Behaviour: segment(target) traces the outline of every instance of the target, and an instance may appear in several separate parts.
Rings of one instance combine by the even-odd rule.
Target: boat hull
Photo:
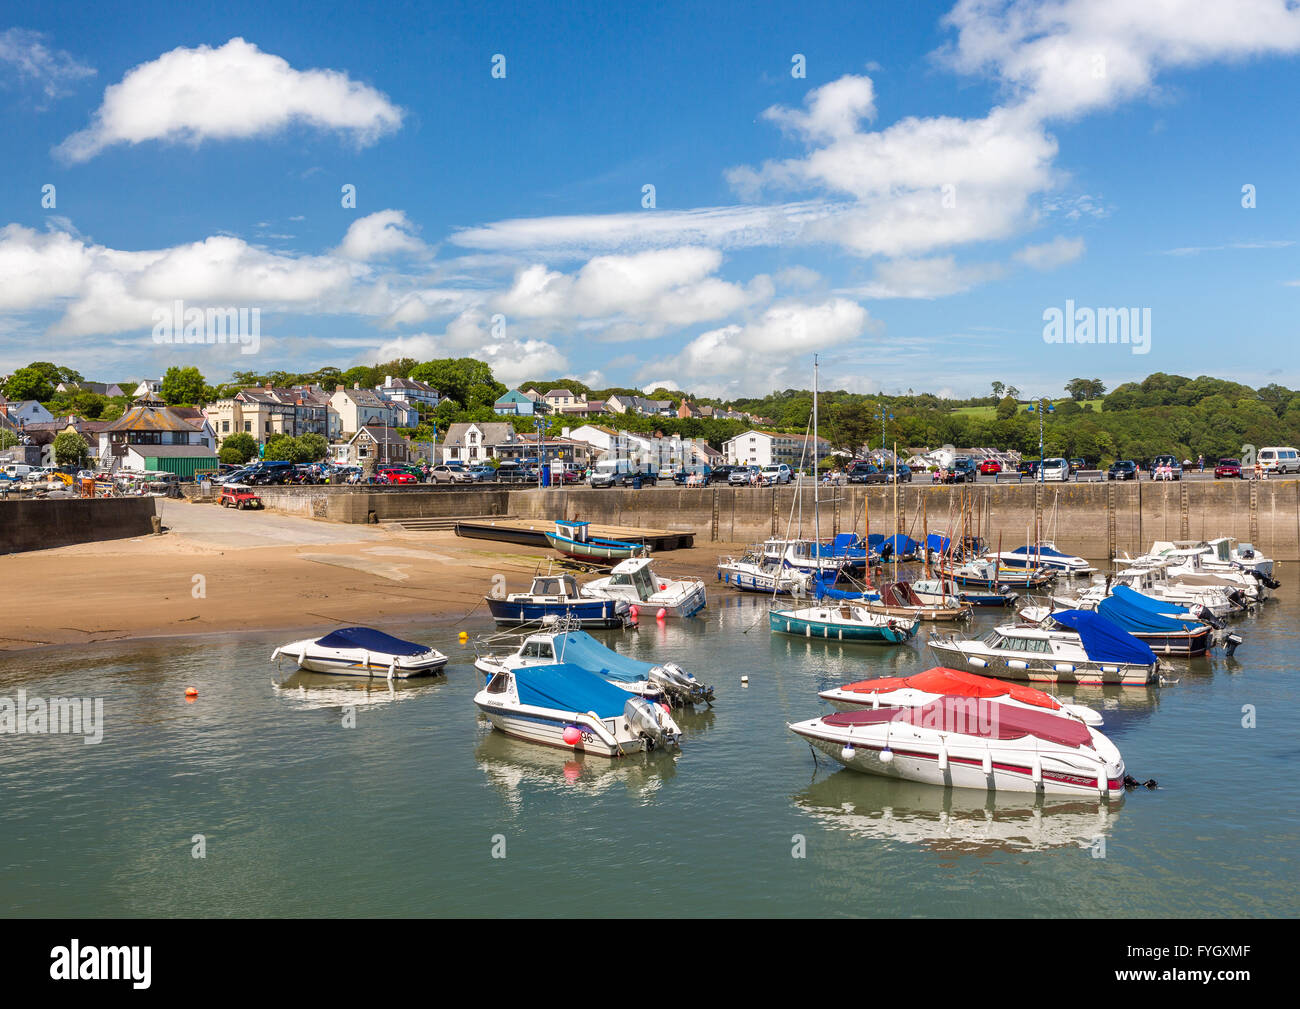
[[[494,729],[515,738],[560,749],[612,758],[643,752],[646,748],[646,741],[642,738],[621,740],[616,745],[607,742],[570,714],[543,715],[539,710],[524,712],[480,701],[476,698],[476,704]],[[576,744],[565,743],[564,732],[571,726],[577,726],[583,734]]]
[[[977,789],[982,791],[1068,794],[1102,797],[1097,774],[1076,773],[1049,767],[1049,759],[1043,759],[1041,782],[1035,782],[1031,761],[1023,754],[997,751],[989,771],[985,773],[982,757],[973,746],[969,755],[963,754],[955,743],[947,755],[947,768],[940,767],[939,753],[926,750],[924,744],[910,745],[906,742],[891,740],[889,747],[893,757],[886,762],[880,758],[884,746],[855,738],[851,757],[845,758],[845,739],[839,734],[822,733],[808,723],[800,723],[789,727],[816,748],[849,769],[862,773],[947,787]],[[1105,798],[1116,798],[1123,794],[1124,764],[1120,762],[1117,774],[1112,768],[1107,775]]]
[[[840,622],[830,619],[822,619],[796,616],[791,611],[774,611],[769,614],[769,625],[772,631],[801,637],[871,644],[889,645],[904,644],[915,635],[915,626],[900,622],[894,627],[865,625]]]
[[[765,593],[766,594],[791,595],[796,594],[796,588],[802,590],[803,580],[793,580],[787,575],[778,575],[740,568],[729,568],[719,567],[717,577],[722,583],[742,591]]]
[[[576,621],[584,628],[615,628],[624,626],[627,618],[627,604],[619,600],[597,599],[584,599],[565,602],[536,602],[506,599],[494,599],[488,596],[487,603],[494,620],[499,626],[515,626],[535,623],[540,624],[548,618],[566,617]]]
[[[558,552],[568,557],[601,564],[611,564],[643,555],[647,552],[644,544],[612,541],[582,541],[559,536],[553,533],[545,533],[548,543]]]
[[[1099,685],[1147,686],[1159,676],[1154,666],[1136,666],[1129,664],[1102,664],[1082,661],[1066,662],[1051,658],[1006,657],[994,654],[969,654],[948,641],[931,639],[928,643],[939,664],[985,676],[1030,682]]]

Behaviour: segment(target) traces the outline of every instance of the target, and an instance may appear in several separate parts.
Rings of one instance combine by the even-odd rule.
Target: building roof
[[[128,431],[164,431],[192,433],[195,429],[194,424],[178,415],[171,408],[143,403],[139,403],[132,407],[119,419],[110,423],[104,430],[109,432]]]
[[[383,445],[396,445],[403,444],[405,440],[398,430],[391,426],[370,423],[365,425],[349,439],[349,444],[363,433],[378,444]]]
[[[462,447],[465,443],[465,437],[470,428],[474,427],[482,433],[484,445],[492,445],[515,441],[516,435],[513,425],[505,422],[461,422],[451,424],[443,442],[443,449]]]
[[[376,389],[390,388],[424,392],[437,394],[437,390],[423,381],[408,378],[385,376],[384,384]]]

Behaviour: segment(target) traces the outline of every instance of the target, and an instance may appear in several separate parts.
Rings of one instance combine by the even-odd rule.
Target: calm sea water
[[[1285,566],[1281,599],[1236,625],[1246,638],[1236,657],[1174,663],[1182,682],[1162,689],[1080,688],[1073,695],[1099,708],[1133,775],[1161,784],[1112,803],[1002,796],[885,781],[819,763],[784,724],[823,712],[817,690],[852,679],[918,671],[934,665],[922,643],[886,650],[802,641],[769,633],[763,600],[712,589],[706,618],[599,635],[638,658],[674,659],[717,686],[716,707],[679,718],[687,734],[680,752],[610,762],[519,743],[490,732],[470,700],[482,681],[455,631],[490,631],[490,623],[417,622],[392,629],[434,644],[452,656],[446,678],[389,689],[299,673],[278,687],[268,656],[285,635],[248,634],[43,651],[0,660],[0,695],[103,697],[106,723],[103,743],[87,746],[77,737],[0,735],[0,912],[13,916],[806,915],[879,916],[1278,916],[1295,914],[1300,886],[1300,728],[1296,716],[1300,618],[1294,566]],[[197,834],[205,837],[206,858],[191,857]],[[1246,705],[1253,706],[1257,727],[1242,728]],[[356,726],[344,728],[344,710],[354,704]],[[976,630],[997,620],[984,612]]]

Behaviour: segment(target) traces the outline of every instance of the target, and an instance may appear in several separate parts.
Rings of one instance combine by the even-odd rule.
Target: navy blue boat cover
[[[1144,595],[1126,586],[1116,586],[1112,591],[1112,595],[1101,601],[1097,611],[1127,631],[1141,633],[1175,633],[1187,630],[1193,630],[1203,625],[1186,608],[1176,604],[1164,602]]]
[[[552,665],[523,667],[513,671],[521,703],[538,707],[563,711],[585,713],[593,710],[599,718],[617,717],[623,714],[625,704],[634,695],[575,665],[564,663]]]
[[[1066,610],[1052,613],[1052,620],[1078,632],[1085,651],[1091,660],[1104,663],[1132,663],[1148,665],[1157,661],[1157,657],[1147,645],[1099,614],[1080,610]]]
[[[1073,556],[1046,546],[1024,545],[1016,548],[1008,552],[1019,555],[1039,555],[1045,557],[1052,557],[1061,558]]]
[[[412,656],[429,651],[429,646],[403,640],[374,629],[365,627],[349,627],[339,629],[317,640],[316,644],[324,647],[344,649],[355,648],[395,655]]]

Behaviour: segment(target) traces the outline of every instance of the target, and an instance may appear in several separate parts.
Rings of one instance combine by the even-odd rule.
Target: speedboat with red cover
[[[1003,792],[1034,792],[1119,797],[1124,791],[1125,764],[1117,748],[1107,737],[1075,718],[977,698],[947,696],[916,707],[865,709],[836,713],[788,725],[792,731],[845,766],[859,772],[943,786],[973,788]]]
[[[818,696],[829,702],[839,711],[923,706],[948,696],[982,699],[1032,710],[1045,711],[1078,719],[1088,725],[1102,725],[1102,716],[1089,707],[1064,702],[1050,694],[1027,685],[978,675],[961,670],[939,666],[911,676],[867,679],[822,691]]]

